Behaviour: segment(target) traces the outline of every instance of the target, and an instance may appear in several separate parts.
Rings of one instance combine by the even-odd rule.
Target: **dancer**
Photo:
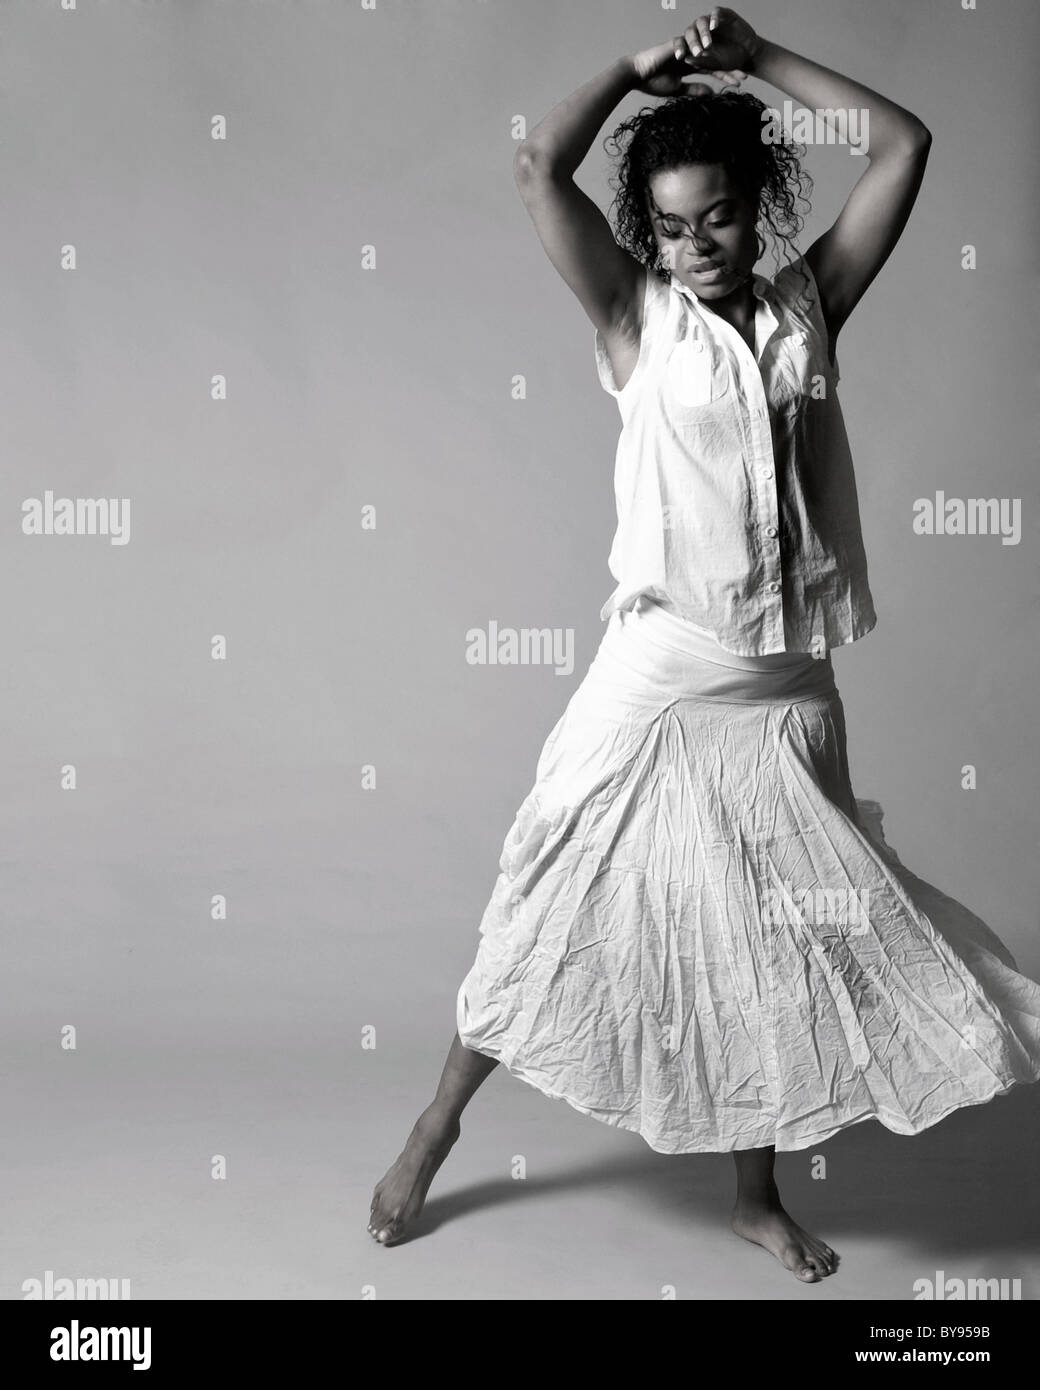
[[[386,1245],[406,1232],[460,1130],[461,1110],[497,1063],[544,1092],[667,1153],[733,1152],[737,1171],[734,1231],[768,1250],[801,1281],[815,1282],[836,1271],[837,1254],[784,1210],[774,1176],[775,1153],[816,1146],[844,1127],[873,1118],[898,1134],[916,1134],[952,1112],[1040,1078],[1040,992],[985,923],[906,869],[883,837],[877,803],[856,802],[849,779],[843,710],[829,654],[875,626],[850,452],[838,398],[837,335],[899,240],[922,182],[931,139],[920,119],[866,87],[759,36],[730,9],[713,9],[672,40],[619,60],[565,99],[527,136],[516,157],[517,184],[547,255],[592,320],[599,382],[617,400],[623,424],[615,463],[618,525],[609,561],[617,586],[601,611],[608,624],[596,657],[541,751],[533,787],[507,836],[474,963],[458,990],[456,1031],[436,1094],[374,1194],[368,1231]],[[869,138],[860,176],[833,226],[768,279],[754,270],[769,244],[791,248],[807,183],[797,151],[758,99],[735,88],[751,73],[832,122],[851,112]],[[618,155],[616,232],[572,178],[615,105],[632,90],[664,99],[618,125],[608,146]],[[707,72],[723,80],[721,91],[688,79]]]

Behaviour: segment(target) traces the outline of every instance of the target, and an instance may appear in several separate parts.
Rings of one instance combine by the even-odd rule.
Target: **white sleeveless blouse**
[[[645,595],[712,634],[724,649],[741,656],[758,656],[785,651],[824,655],[828,649],[854,641],[874,628],[876,620],[868,581],[851,453],[836,389],[840,373],[827,359],[827,339],[816,283],[803,257],[781,270],[774,282],[755,274],[756,348],[754,355],[738,331],[700,301],[673,273],[667,283],[648,271],[637,365],[622,389],[618,390],[601,333],[595,330],[595,354],[600,383],[618,402],[623,424],[615,461],[617,527],[608,563],[617,586],[600,613],[604,619]]]

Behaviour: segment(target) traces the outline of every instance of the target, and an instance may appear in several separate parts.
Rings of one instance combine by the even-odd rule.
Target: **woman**
[[[514,1074],[600,1121],[639,1132],[659,1152],[732,1151],[738,1173],[733,1228],[807,1283],[834,1273],[838,1256],[785,1212],[774,1178],[775,1151],[803,1149],[869,1117],[904,1135],[1040,1076],[1040,993],[985,924],[907,870],[882,838],[876,805],[856,802],[849,780],[843,710],[828,653],[875,626],[851,458],[837,395],[836,338],[897,242],[920,188],[931,139],[921,120],[874,92],[760,37],[730,9],[715,9],[673,40],[620,60],[558,105],[525,139],[515,162],[519,189],[548,255],[593,322],[599,381],[618,401],[623,423],[616,464],[618,527],[609,561],[618,586],[602,610],[609,626],[593,664],[543,748],[534,785],[507,836],[475,963],[459,990],[456,1033],[436,1095],[374,1195],[369,1232],[384,1245],[405,1232],[459,1131],[462,1108],[499,1060]],[[866,113],[870,157],[835,224],[771,282],[754,272],[767,234],[786,244],[798,229],[802,178],[796,153],[752,96],[683,81],[692,72],[711,72],[732,87],[752,72],[813,111]],[[615,104],[633,89],[668,99],[619,125],[618,235],[571,178]]]

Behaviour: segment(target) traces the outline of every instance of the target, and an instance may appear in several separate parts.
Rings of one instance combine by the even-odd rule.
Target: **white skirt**
[[[829,659],[788,653],[750,659],[724,652],[711,636],[649,601],[612,616],[596,657],[543,747],[532,788],[506,837],[493,894],[481,921],[477,957],[457,992],[457,1027],[461,1040],[542,1091],[607,1124],[635,1131],[660,1153],[726,1151],[774,1145],[779,1152],[814,1146],[848,1125],[874,1118],[898,1134],[918,1133],[959,1107],[985,1102],[1017,1083],[1040,1079],[1040,986],[1018,972],[1008,949],[978,917],[907,870],[882,837],[880,805],[854,799],[849,777],[843,708]]]

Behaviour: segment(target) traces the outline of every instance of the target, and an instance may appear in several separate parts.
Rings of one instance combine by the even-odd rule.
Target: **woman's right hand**
[[[709,74],[727,85],[739,85],[747,78],[747,71],[736,66],[722,70],[715,66],[717,49],[724,59],[739,60],[759,42],[753,30],[731,10],[718,8],[695,21],[683,34],[632,55],[637,89],[651,95],[672,96],[684,92],[697,95],[713,90],[705,84],[683,80],[697,74]],[[711,42],[694,57],[692,49],[710,35]],[[715,30],[722,30],[716,38]]]

